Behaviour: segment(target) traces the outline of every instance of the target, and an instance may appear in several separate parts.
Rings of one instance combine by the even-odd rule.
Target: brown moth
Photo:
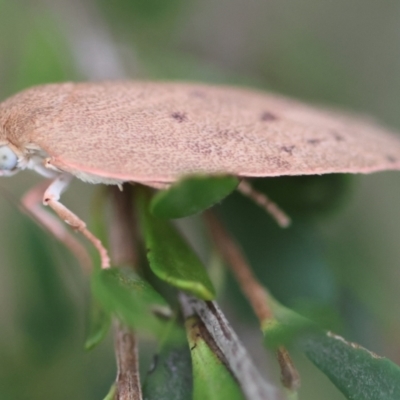
[[[124,182],[136,182],[158,188],[167,186],[183,176],[196,173],[215,174],[230,174],[240,177],[270,177],[274,176],[334,173],[365,173],[390,169],[400,169],[400,140],[389,131],[368,120],[312,107],[290,99],[253,90],[203,84],[123,81],[115,82],[50,84],[31,88],[17,94],[0,104],[0,174],[4,176],[12,175],[22,169],[32,169],[53,181],[45,191],[42,184],[27,194],[24,203],[45,225],[60,237],[64,235],[38,206],[44,190],[43,203],[50,206],[64,220],[91,240],[101,253],[103,268],[109,265],[107,253],[98,239],[86,229],[84,222],[59,202],[60,196],[74,176],[86,182],[120,185]]]

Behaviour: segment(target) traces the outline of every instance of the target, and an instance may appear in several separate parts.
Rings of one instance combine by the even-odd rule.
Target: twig
[[[279,391],[273,384],[266,381],[261,375],[253,363],[246,350],[240,341],[223,314],[215,302],[205,302],[185,294],[181,292],[179,298],[183,312],[185,318],[189,318],[195,314],[199,316],[215,343],[218,347],[226,360],[227,366],[238,382],[246,399],[253,400],[281,400],[282,396]]]
[[[133,332],[128,328],[118,321],[114,321],[114,331],[115,349],[118,372],[116,382],[116,391],[115,400],[142,400],[142,395],[140,381],[137,343]]]
[[[110,187],[112,199],[112,209],[113,217],[110,226],[110,249],[113,262],[114,265],[121,265],[126,264],[131,265],[134,270],[136,268],[138,257],[135,244],[137,243],[137,233],[135,229],[136,223],[133,208],[133,187],[130,185],[124,185],[121,192],[117,186]]]
[[[269,305],[269,296],[265,288],[258,282],[238,245],[230,236],[221,224],[211,212],[205,212],[205,219],[217,248],[225,260],[232,270],[243,292],[249,301],[261,325],[274,317],[273,312]],[[296,391],[300,386],[300,377],[286,349],[282,346],[277,349],[277,356],[281,370],[281,381],[284,386],[292,391]]]
[[[112,196],[112,217],[110,229],[110,248],[114,265],[130,265],[135,268],[138,256],[136,250],[136,236],[133,212],[133,193],[131,185],[125,185],[122,193],[116,186],[110,189]],[[114,321],[114,332],[115,348],[118,371],[116,382],[116,396],[115,400],[142,400],[142,394],[140,381],[137,342],[133,331],[128,328],[118,321]]]
[[[219,221],[214,216],[211,212],[205,212],[205,219],[217,248],[235,275],[243,292],[248,299],[257,317],[261,322],[272,318],[274,314],[269,306],[269,300],[265,288],[259,284],[241,251],[239,247],[228,234]]]
[[[281,381],[284,387],[288,389],[292,392],[296,392],[300,388],[301,384],[300,376],[286,348],[282,346],[280,346],[277,351],[277,359],[279,363],[281,372]]]

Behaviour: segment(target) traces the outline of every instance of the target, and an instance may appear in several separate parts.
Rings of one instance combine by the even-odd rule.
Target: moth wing
[[[389,169],[400,169],[400,140],[389,131],[366,119],[317,108],[279,96],[255,91],[229,87],[182,83],[111,82],[107,83],[76,84],[53,118],[39,124],[34,133],[34,141],[52,157],[52,164],[78,176],[81,172],[105,178],[144,182],[171,182],[183,175],[194,173],[226,173],[241,176],[258,177],[334,173],[365,173]]]

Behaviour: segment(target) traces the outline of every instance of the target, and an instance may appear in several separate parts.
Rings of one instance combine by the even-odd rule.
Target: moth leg
[[[44,181],[30,189],[22,198],[22,207],[24,211],[38,223],[45,228],[67,247],[76,257],[86,271],[90,271],[92,266],[92,261],[86,249],[66,228],[60,221],[60,220],[42,208],[42,202],[43,194],[49,184],[49,181]]]
[[[242,180],[238,186],[237,190],[250,199],[265,210],[274,218],[278,225],[284,228],[289,226],[291,224],[291,220],[289,216],[275,203],[271,200],[264,194],[254,189],[248,181]]]
[[[72,179],[72,175],[66,174],[61,174],[53,180],[49,187],[46,190],[43,197],[43,204],[52,208],[60,218],[68,224],[74,229],[80,232],[93,244],[100,254],[102,268],[106,268],[110,267],[110,259],[107,251],[99,239],[88,230],[84,221],[82,220],[60,202],[59,203],[60,196],[68,186]]]

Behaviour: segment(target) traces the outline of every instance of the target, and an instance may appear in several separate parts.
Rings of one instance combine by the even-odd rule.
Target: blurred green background
[[[30,85],[47,82],[128,77],[142,79],[179,79],[238,84],[276,91],[312,102],[328,104],[373,115],[387,125],[400,131],[400,2],[392,0],[281,1],[275,0],[0,0],[0,95],[2,99]],[[400,364],[400,318],[398,312],[400,297],[400,209],[400,173],[389,172],[365,176],[350,177],[338,176],[267,179],[256,183],[293,216],[294,226],[288,230],[280,230],[261,210],[236,194],[223,203],[219,210],[242,245],[258,276],[278,299],[376,352]],[[86,354],[83,349],[90,286],[75,261],[63,247],[20,213],[10,193],[17,199],[40,178],[28,172],[1,181],[0,195],[0,400],[36,400],[51,399],[98,400],[104,396],[115,376],[111,338],[92,352]],[[257,345],[260,339],[254,320],[247,317],[247,308],[232,279],[227,279],[220,300],[261,369],[268,366]],[[326,378],[298,353],[294,355],[303,380],[300,399],[340,400],[344,398]],[[88,218],[94,187],[76,181],[62,199],[78,215]]]

